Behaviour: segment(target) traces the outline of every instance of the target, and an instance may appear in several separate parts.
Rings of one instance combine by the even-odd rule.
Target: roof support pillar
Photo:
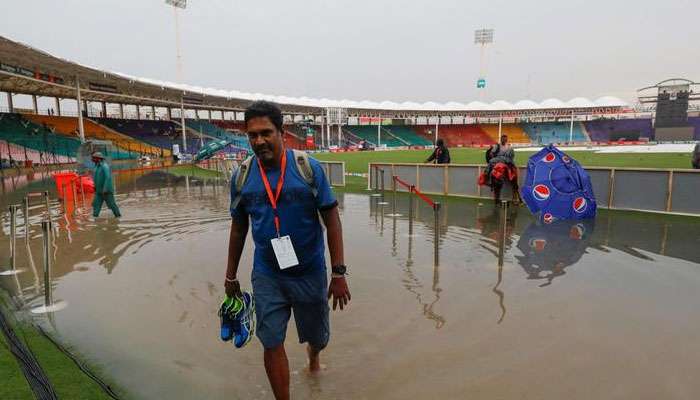
[[[381,125],[382,121],[381,116],[380,114],[378,120],[377,139],[377,146],[380,147],[381,147]]]
[[[32,95],[32,100],[33,110],[34,114],[39,114],[38,106],[38,102],[37,97],[36,95]]]
[[[437,118],[435,126],[435,145],[437,145],[437,141],[439,136],[439,126],[440,118],[438,115]]]
[[[211,121],[212,119],[212,112],[209,108],[208,113],[208,121]]]
[[[187,151],[186,134],[185,130],[186,128],[185,122],[184,101],[184,94],[181,98],[181,105],[180,114],[181,118],[182,138],[183,147],[182,151],[185,152]]]
[[[101,102],[102,113],[102,117],[106,118],[107,116],[107,103],[104,101]]]
[[[572,143],[573,141],[573,135],[574,117],[574,110],[572,110],[571,113],[570,128],[569,143]]]
[[[156,118],[156,113],[155,106],[152,105],[151,107],[152,119],[155,120]]]
[[[58,97],[54,97],[55,101],[56,115],[61,116],[61,107],[60,98]]]
[[[166,107],[166,109],[168,120],[172,120],[172,108],[170,107]]]
[[[85,141],[84,128],[83,114],[82,107],[84,103],[81,98],[81,94],[79,77],[76,74],[76,91],[77,95],[76,97],[78,113],[78,124],[79,136],[82,143],[86,142]],[[85,109],[87,112],[87,108],[85,104]]]
[[[325,128],[324,130],[325,124],[323,118],[321,120],[321,147],[323,148],[327,147],[325,145]]]
[[[119,103],[119,113],[120,119],[124,119],[124,105],[123,103]]]
[[[502,136],[502,125],[503,117],[501,112],[499,115],[498,136],[499,140],[499,143]]]
[[[14,112],[12,95],[14,95],[10,92],[6,92],[7,98],[8,111],[11,113]]]
[[[136,109],[136,119],[140,120],[141,119],[140,112],[140,107],[139,105],[135,105]]]

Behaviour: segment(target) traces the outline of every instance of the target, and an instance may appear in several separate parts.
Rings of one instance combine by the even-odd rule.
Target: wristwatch
[[[332,275],[344,276],[347,272],[347,268],[346,266],[341,264],[341,265],[332,266]]]

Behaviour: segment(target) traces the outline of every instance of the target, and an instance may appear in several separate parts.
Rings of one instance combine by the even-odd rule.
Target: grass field
[[[595,153],[591,151],[572,151],[566,153],[584,165],[592,167],[663,168],[690,168],[691,162],[691,157],[689,153]],[[432,150],[404,150],[402,151],[378,151],[335,153],[319,153],[312,156],[316,159],[326,161],[344,161],[346,165],[346,173],[367,173],[369,162],[406,163],[423,163],[430,154]],[[452,163],[457,164],[485,164],[484,149],[460,148],[452,148],[450,152]],[[346,189],[351,190],[359,190],[366,187],[366,178],[355,176],[347,176],[346,181]],[[528,158],[536,152],[516,152],[516,164],[520,166],[526,165]]]
[[[12,313],[8,295],[1,291],[0,296],[0,309],[9,320],[10,325],[16,334],[33,353],[55,389],[59,399],[86,399],[104,400],[112,399],[93,380],[83,373],[73,361],[44,336],[29,322],[16,320]],[[4,335],[0,334],[0,399],[32,400],[34,396],[15,358],[10,351]]]
[[[690,168],[691,158],[690,153],[595,153],[591,151],[572,151],[567,153],[584,166],[599,167],[658,168]],[[346,172],[355,173],[366,173],[369,162],[410,163],[424,162],[432,150],[405,150],[403,151],[378,151],[338,153],[323,153],[313,154],[316,159],[327,161],[344,161],[346,165]],[[449,149],[453,164],[485,164],[484,149],[460,148]],[[520,166],[526,165],[528,158],[535,152],[516,152],[516,164]]]

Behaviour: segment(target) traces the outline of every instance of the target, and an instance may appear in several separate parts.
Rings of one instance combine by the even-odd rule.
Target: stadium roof
[[[602,109],[619,110],[629,105],[616,97],[604,97],[594,100],[579,97],[566,101],[552,98],[539,102],[524,100],[513,103],[501,100],[490,103],[475,101],[466,104],[455,102],[441,103],[389,102],[319,99],[304,97],[292,97],[207,88],[162,81],[103,70],[63,59],[21,43],[0,36],[0,91],[66,98],[76,98],[76,77],[79,77],[82,98],[88,101],[103,101],[113,103],[178,107],[182,101],[187,109],[207,109],[227,111],[238,111],[244,109],[251,101],[263,99],[279,103],[285,113],[324,115],[326,108],[345,108],[349,116],[372,116],[381,115],[387,117],[484,115],[503,113],[513,114],[589,112]]]

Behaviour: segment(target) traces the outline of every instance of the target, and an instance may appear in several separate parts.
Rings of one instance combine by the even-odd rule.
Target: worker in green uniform
[[[104,156],[99,152],[95,152],[92,156],[92,160],[95,165],[95,169],[93,179],[95,187],[95,193],[93,201],[93,215],[96,219],[99,215],[103,202],[106,202],[108,207],[112,210],[113,213],[116,218],[122,217],[120,211],[116,203],[114,195],[114,187],[110,168],[104,160]]]

